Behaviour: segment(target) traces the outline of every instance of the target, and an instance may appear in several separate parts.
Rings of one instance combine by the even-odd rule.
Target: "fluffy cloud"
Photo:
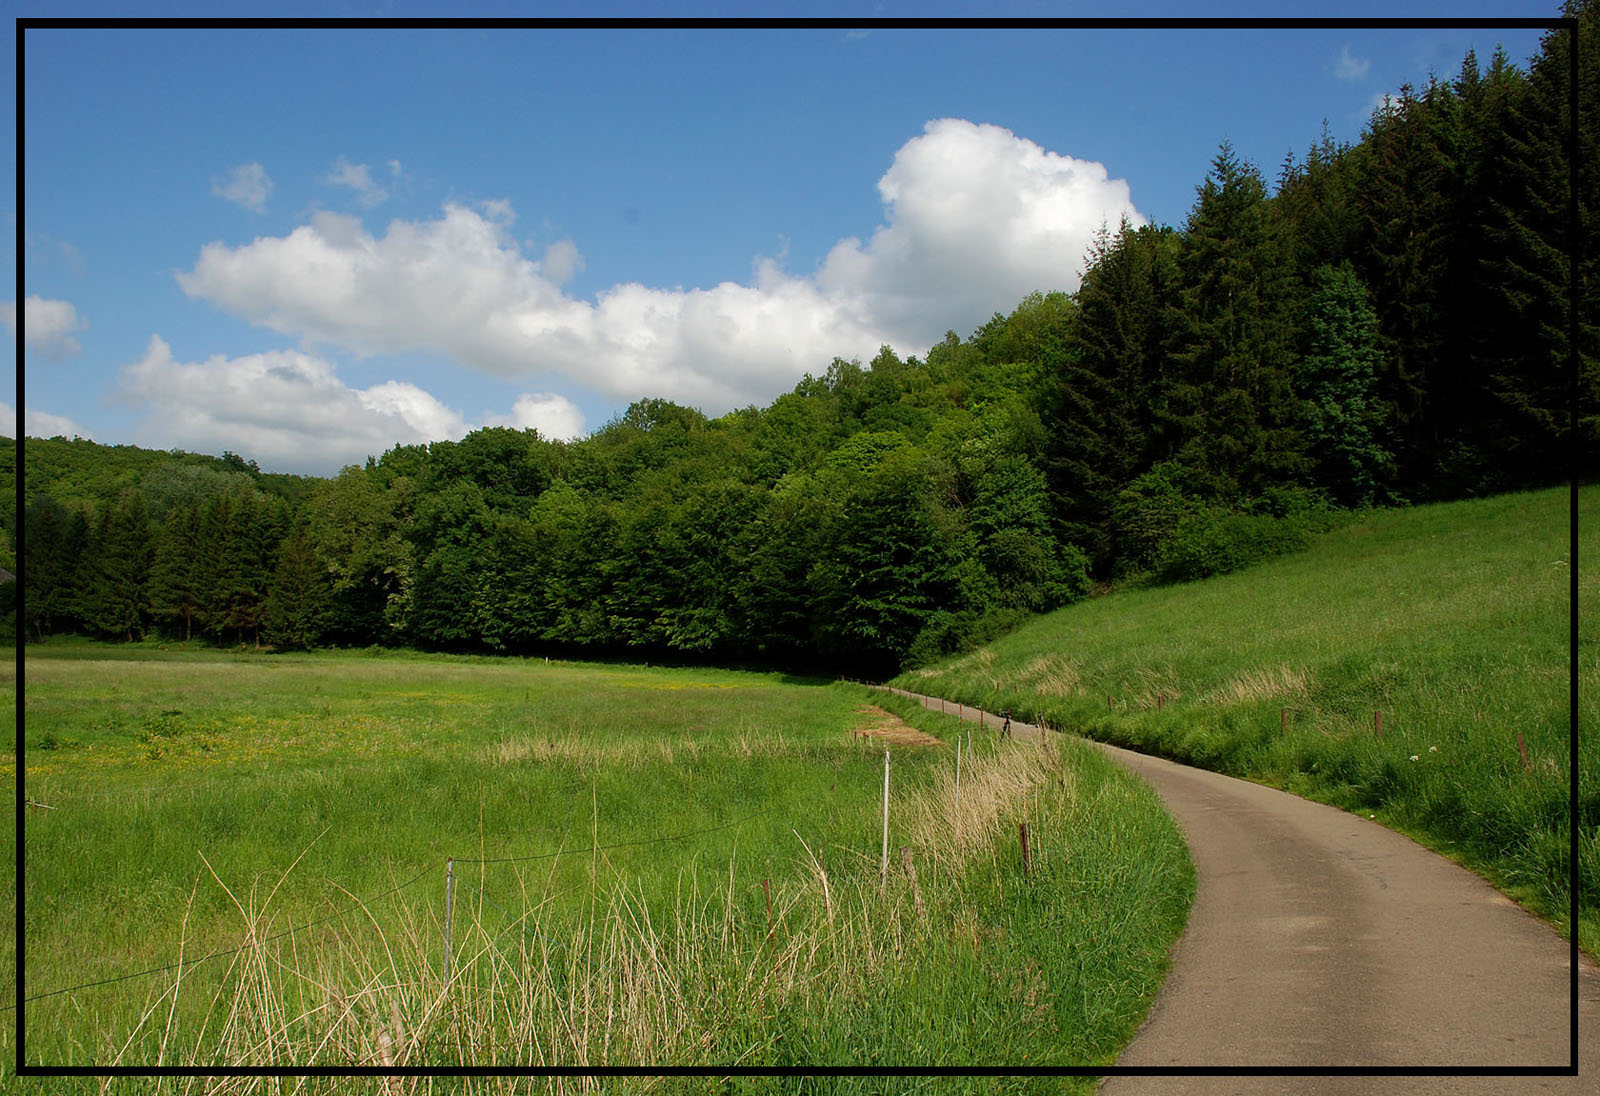
[[[147,409],[136,440],[158,448],[181,447],[203,452],[238,451],[274,470],[326,474],[396,445],[460,438],[477,425],[533,426],[548,436],[575,436],[583,432],[583,418],[578,409],[560,396],[523,395],[509,417],[489,416],[475,425],[422,389],[407,382],[389,381],[363,389],[347,387],[328,360],[298,351],[282,350],[231,358],[216,355],[203,362],[178,362],[165,341],[152,335],[143,357],[123,369],[117,396],[125,402]]]
[[[60,360],[81,352],[82,347],[70,334],[87,328],[87,323],[79,318],[73,305],[68,301],[47,299],[31,294],[24,303],[23,328],[25,349],[49,360]],[[0,316],[9,334],[15,336],[17,315],[15,301],[9,301],[0,306]]]
[[[388,192],[373,182],[368,164],[353,164],[341,155],[326,178],[327,182],[354,190],[361,205],[368,208],[387,200]],[[398,174],[398,162],[390,160],[391,170]]]
[[[1335,73],[1338,79],[1353,82],[1363,80],[1371,69],[1371,60],[1358,59],[1351,54],[1349,47],[1346,45],[1342,47],[1340,55],[1335,64]]]
[[[77,437],[90,438],[86,430],[71,419],[41,411],[28,409],[25,416],[26,436],[46,438],[60,436],[70,438]],[[16,435],[16,411],[10,404],[0,403],[0,436],[14,439]]]
[[[267,468],[325,473],[347,463],[359,462],[397,444],[461,437],[469,429],[462,416],[420,389],[402,382],[389,382],[364,390],[350,388],[338,379],[330,362],[298,351],[274,351],[230,359],[218,355],[193,364],[177,361],[165,340],[153,335],[142,358],[123,369],[119,394],[127,402],[146,405],[149,411],[137,437],[141,444],[218,452],[225,448],[250,454]]]
[[[701,406],[710,413],[774,397],[808,371],[819,372],[835,356],[870,358],[882,342],[919,354],[949,329],[968,330],[1035,289],[1075,289],[1090,239],[1101,223],[1143,223],[1124,181],[1111,179],[1102,165],[1056,154],[999,127],[943,118],[901,148],[878,185],[887,221],[868,241],[840,240],[814,276],[791,275],[773,258],[758,261],[752,285],[725,282],[711,288],[664,290],[627,282],[598,293],[593,302],[568,297],[560,288],[584,262],[573,241],[555,241],[538,260],[526,256],[511,233],[510,203],[446,207],[438,220],[394,221],[376,238],[356,218],[323,212],[289,234],[232,248],[217,241],[204,247],[193,269],[177,276],[184,291],[245,319],[312,343],[327,343],[365,355],[429,349],[499,376],[518,378],[559,373],[618,399],[661,396]]]
[[[1053,153],[998,126],[943,119],[928,123],[923,135],[904,144],[877,185],[889,219],[864,246],[855,238],[839,242],[828,256],[816,282],[832,300],[848,301],[904,340],[926,346],[948,329],[967,330],[999,310],[1008,310],[1032,290],[1074,290],[1080,281],[1085,252],[1101,223],[1115,227],[1124,216],[1136,227],[1146,222],[1132,204],[1127,182],[1110,179],[1103,165]]]
[[[253,162],[236,166],[226,179],[213,179],[211,193],[257,213],[264,212],[266,201],[273,189],[273,183],[261,164]]]
[[[552,393],[530,393],[521,395],[515,403],[510,416],[486,415],[483,426],[509,426],[519,429],[535,428],[543,437],[567,440],[581,437],[586,431],[585,417],[578,407],[564,396]]]

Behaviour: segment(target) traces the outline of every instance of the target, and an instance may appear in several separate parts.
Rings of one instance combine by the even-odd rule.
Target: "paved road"
[[[1571,1061],[1570,950],[1568,943],[1478,877],[1406,838],[1361,817],[1251,783],[1103,745],[1102,749],[1154,786],[1185,833],[1197,873],[1197,896],[1170,975],[1144,1024],[1116,1064],[1125,1067],[1568,1067]],[[1565,1093],[1600,1095],[1600,967],[1581,957],[1579,971],[1579,1077],[1224,1077],[1114,1077],[1101,1086],[1103,1096],[1168,1094]],[[1031,738],[1036,729],[1014,723],[1018,735]]]

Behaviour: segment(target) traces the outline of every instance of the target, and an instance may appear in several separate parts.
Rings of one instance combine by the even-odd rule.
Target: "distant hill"
[[[44,439],[26,438],[27,470],[24,488],[30,500],[44,493],[67,505],[112,500],[125,489],[139,486],[155,468],[173,464],[201,467],[224,473],[238,473],[250,476],[260,490],[295,504],[309,497],[317,478],[260,471],[256,465],[232,453],[216,456],[177,450],[152,450],[130,445],[106,445],[79,438],[70,440],[60,437]],[[0,438],[0,489],[8,515],[14,495],[16,447],[14,439]]]

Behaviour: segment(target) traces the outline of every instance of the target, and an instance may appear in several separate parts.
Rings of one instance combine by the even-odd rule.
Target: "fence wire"
[[[684,833],[597,846],[579,847],[517,857],[477,858],[452,857],[455,863],[484,865],[529,862],[587,851],[593,852],[679,841],[740,826],[771,813],[763,810],[731,822]],[[23,1000],[25,1004],[78,991],[160,974],[184,967],[191,968],[214,959],[235,955],[257,945],[244,944],[236,947],[215,951],[193,960],[181,960],[157,967],[31,995]],[[342,910],[262,938],[257,944],[266,944],[345,916],[352,911]],[[367,905],[411,887],[443,865],[434,865],[423,869],[409,879],[360,903]],[[514,916],[485,895],[485,899],[509,917]],[[16,1011],[17,1004],[0,1005],[0,1012]],[[558,941],[550,940],[554,944],[564,948]]]

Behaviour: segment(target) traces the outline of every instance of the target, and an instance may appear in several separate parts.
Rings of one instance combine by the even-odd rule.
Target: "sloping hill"
[[[1042,617],[974,653],[900,676],[895,685],[986,707],[1117,744],[1272,784],[1382,820],[1474,868],[1564,931],[1568,929],[1571,832],[1568,822],[1572,755],[1570,494],[1558,489],[1373,514],[1316,540],[1307,551],[1244,571],[1186,585],[1116,592]],[[1578,659],[1580,943],[1592,954],[1600,941],[1600,758],[1596,758],[1597,668],[1596,583],[1580,580]],[[1580,532],[1591,559],[1600,512],[1600,486],[1579,493]]]

